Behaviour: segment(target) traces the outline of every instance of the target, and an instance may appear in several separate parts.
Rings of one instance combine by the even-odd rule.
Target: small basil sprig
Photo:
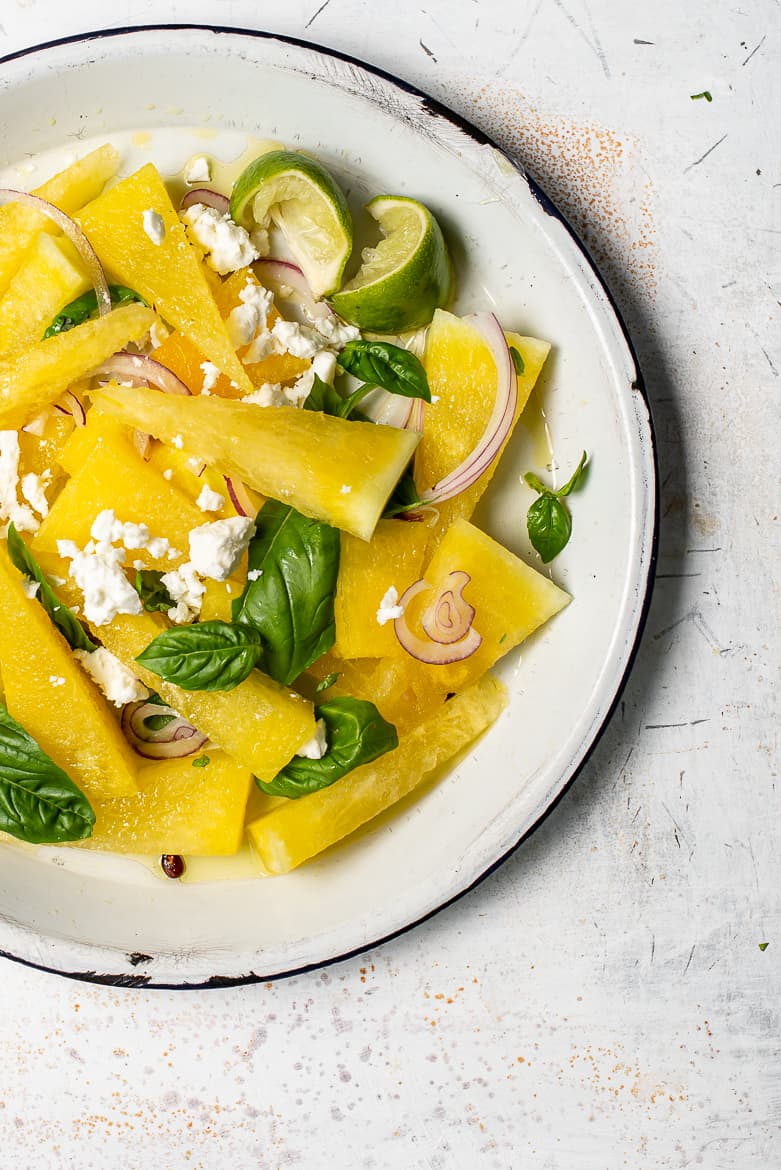
[[[95,820],[95,814],[87,798],[67,775],[40,747],[21,725],[12,718],[5,707],[0,703],[0,830],[28,843],[39,844],[81,840],[90,836]]]
[[[562,488],[554,490],[545,486],[533,472],[527,472],[524,477],[527,484],[540,494],[527,511],[527,529],[532,544],[544,563],[548,563],[560,553],[569,541],[572,528],[572,520],[568,509],[562,499],[581,486],[588,461],[588,454],[584,451],[575,472]]]
[[[232,604],[233,621],[256,629],[262,636],[265,649],[265,671],[276,680],[288,686],[313,662],[333,646],[335,638],[334,602],[339,564],[340,540],[338,529],[304,516],[288,505],[269,499],[256,517],[256,533],[248,548],[248,580],[242,595]]]
[[[245,680],[263,657],[263,649],[260,634],[250,626],[240,626],[216,620],[171,628],[158,635],[136,659],[138,663],[167,681],[189,691],[229,691]]]
[[[155,570],[137,570],[134,585],[145,610],[149,612],[166,612],[171,608],[176,606],[168,591],[162,583],[162,572]]]
[[[425,369],[420,360],[412,353],[388,342],[378,341],[355,340],[348,343],[337,357],[338,364],[347,372],[367,384],[343,401],[346,405],[351,403],[350,411],[358,400],[377,386],[393,394],[432,401]]]
[[[523,375],[525,370],[525,363],[520,351],[513,345],[509,346],[509,350],[517,376]]]
[[[343,417],[341,413],[346,401],[333,386],[323,380],[315,373],[312,388],[308,396],[303,403],[303,410],[318,412],[334,416]]]
[[[9,557],[16,568],[29,579],[38,582],[39,586],[36,597],[56,627],[74,650],[85,650],[92,653],[98,645],[90,639],[81,624],[67,605],[61,601],[47,580],[46,576],[12,522],[8,527],[7,541]]]
[[[266,794],[295,799],[329,786],[360,765],[369,763],[398,746],[398,737],[395,727],[383,719],[373,703],[349,697],[340,697],[315,706],[315,717],[325,721],[327,746],[326,754],[319,760],[296,757],[269,782],[255,781]]]
[[[97,312],[97,294],[93,288],[67,305],[55,318],[44,333],[43,339],[69,330],[81,324]],[[111,284],[108,288],[113,306],[130,302],[147,303],[140,295],[133,290],[125,286]]]

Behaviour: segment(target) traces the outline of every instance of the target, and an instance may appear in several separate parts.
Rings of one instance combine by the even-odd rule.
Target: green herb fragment
[[[61,601],[49,583],[46,576],[12,522],[8,528],[7,540],[8,554],[13,564],[25,577],[38,583],[39,587],[36,593],[36,597],[56,627],[65,638],[72,649],[93,652],[98,645],[90,639],[81,624],[67,605]]]
[[[348,342],[337,358],[337,362],[344,370],[365,383],[369,383],[369,388],[379,387],[394,394],[431,401],[431,395],[424,366],[418,358],[411,352],[388,342],[356,340]]]
[[[368,763],[399,746],[396,728],[384,720],[372,702],[347,697],[333,699],[315,707],[315,717],[325,721],[327,748],[326,754],[318,760],[295,757],[271,782],[262,782],[256,776],[256,784],[264,793],[296,799],[329,786],[360,765]]]
[[[142,665],[166,680],[189,691],[230,691],[246,679],[263,657],[263,647],[259,632],[250,626],[233,625],[218,620],[167,629],[157,636],[135,660]]]
[[[588,460],[585,450],[578,465],[570,479],[558,490],[549,489],[533,472],[527,472],[524,477],[527,484],[540,494],[527,511],[527,529],[531,543],[544,563],[548,563],[560,553],[569,541],[572,529],[571,515],[562,500],[582,485]]]
[[[90,836],[95,820],[95,814],[87,798],[61,768],[44,752],[33,738],[10,715],[4,706],[0,703],[0,830],[28,843],[39,844],[81,840]]]
[[[50,324],[43,336],[44,340],[59,333],[68,331],[84,322],[97,312],[97,294],[93,288],[67,305]],[[147,303],[140,295],[133,290],[121,285],[108,285],[112,305],[136,302],[143,304]]]
[[[256,533],[248,548],[248,579],[242,595],[233,602],[232,617],[238,628],[252,628],[262,636],[265,653],[265,669],[271,677],[285,685],[291,685],[297,677],[335,643],[334,602],[339,564],[340,538],[338,530],[324,523],[304,516],[288,505],[269,499],[256,517]]]
[[[138,570],[135,577],[134,586],[142,602],[144,609],[148,612],[166,612],[176,606],[166,587],[162,584],[162,572],[155,570]]]
[[[383,519],[393,518],[424,504],[419,494],[414,478],[413,463],[412,460],[397,483],[389,499],[383,512]]]
[[[758,944],[759,950],[763,952],[768,948],[769,944],[768,942],[762,942]]]
[[[207,767],[210,763],[210,758],[207,754],[203,754],[192,761],[192,767],[201,768]]]
[[[509,350],[515,369],[517,375],[522,375],[525,370],[525,365],[524,360],[519,350],[514,346],[510,346]]]
[[[146,716],[142,722],[147,729],[153,732],[162,730],[178,717],[174,714],[170,714],[164,715],[156,715]]]
[[[319,682],[315,688],[315,693],[320,693],[328,689],[335,684],[340,676],[340,673],[332,673],[327,675],[324,679]]]
[[[345,401],[335,388],[315,374],[312,387],[308,396],[303,403],[303,410],[320,412],[334,416],[341,416],[341,411]]]
[[[708,102],[712,102],[712,95],[710,91],[706,90],[699,93],[690,95],[691,100],[705,99]]]

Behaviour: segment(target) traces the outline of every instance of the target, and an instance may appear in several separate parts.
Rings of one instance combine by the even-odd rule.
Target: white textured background
[[[681,4],[680,0],[461,0],[370,4],[356,0],[210,0],[0,0],[0,55],[60,35],[111,25],[197,21],[270,29],[347,51],[416,83],[487,130],[524,161],[587,239],[633,331],[654,406],[661,458],[663,530],[658,584],[641,653],[619,711],[582,778],[533,838],[475,892],[422,928],[354,962],[274,985],[198,993],[111,991],[0,963],[0,1168],[275,1170],[286,1167],[397,1170],[668,1170],[769,1170],[781,1166],[779,996],[781,961],[781,853],[776,786],[779,638],[779,331],[781,216],[781,5],[778,0]],[[689,99],[708,88],[714,101]]]

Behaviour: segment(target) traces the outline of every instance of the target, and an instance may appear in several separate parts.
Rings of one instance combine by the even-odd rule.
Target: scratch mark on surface
[[[657,574],[656,577],[657,580],[673,579],[694,578],[701,576],[703,574],[696,572],[691,573],[679,573]]]
[[[420,38],[419,40],[420,46],[424,51],[428,57],[432,59],[437,64],[437,58],[427,45]]]
[[[714,151],[721,145],[728,135],[726,133],[715,143],[700,157],[684,169],[684,174],[688,173],[690,170],[699,165]]]
[[[758,51],[762,46],[766,39],[766,33],[758,43],[755,47],[741,64],[741,67],[745,67],[752,58]]]
[[[721,654],[727,653],[731,647],[722,647],[713,632],[704,620],[698,610],[693,610],[652,636],[654,641],[660,639],[685,622],[690,621],[706,640],[713,650]]]
[[[779,372],[777,368],[765,349],[762,347],[760,347],[761,351],[765,357],[775,377],[779,377]]]
[[[696,944],[693,944],[685,967],[683,972],[684,976],[687,972],[691,963],[695,949],[696,949]]]
[[[656,44],[650,41],[638,38],[633,38],[633,43],[637,45],[644,45],[651,46]]]
[[[304,27],[309,28],[317,18],[325,9],[329,4],[332,0],[324,0],[324,3],[320,6],[309,20]]]
[[[722,550],[722,546],[718,546],[711,548],[690,548],[686,550],[686,554],[703,553],[708,553],[717,552]]]
[[[689,725],[685,722],[681,723],[659,724],[649,724],[645,725],[645,730],[670,729],[687,727]]]
[[[562,0],[554,0],[555,4],[564,15],[567,20],[596,56],[601,65],[606,78],[610,78],[611,74],[608,66],[603,48],[596,34],[591,20],[593,40],[587,34],[565,6]]]
[[[651,950],[650,961],[652,965],[654,961],[655,947],[655,937],[656,936],[652,935]]]
[[[519,41],[518,48],[522,47],[530,33],[534,22],[543,4],[544,0],[538,0],[527,22],[526,27]]]

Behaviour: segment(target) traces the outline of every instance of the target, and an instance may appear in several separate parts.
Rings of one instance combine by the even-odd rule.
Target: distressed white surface
[[[690,6],[660,0],[647,12],[615,0],[492,0],[366,9],[353,0],[275,5],[239,0],[183,3],[117,0],[113,24],[194,20],[253,26],[318,40],[396,72],[458,109],[516,151],[580,227],[605,270],[634,333],[657,416],[665,513],[659,581],[643,647],[619,713],[582,778],[535,836],[477,891],[427,925],[359,961],[272,986],[203,993],[114,991],[73,984],[7,963],[0,965],[0,1165],[6,1170],[46,1167],[276,1167],[485,1168],[545,1167],[554,1170],[656,1170],[692,1166],[728,1170],[778,1166],[780,878],[776,791],[778,623],[779,237],[779,49],[781,13],[777,0],[759,0],[742,11],[718,0],[699,18]],[[0,53],[105,23],[103,4],[2,0]],[[714,102],[689,100],[707,87]]]

